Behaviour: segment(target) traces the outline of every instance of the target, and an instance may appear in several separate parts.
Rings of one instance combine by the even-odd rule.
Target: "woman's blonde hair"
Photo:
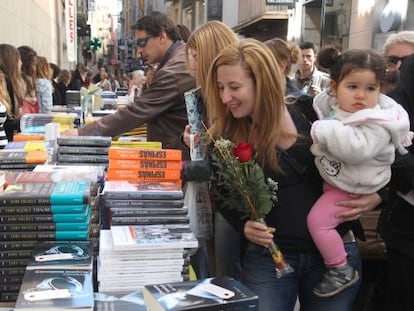
[[[46,57],[38,56],[37,55],[36,66],[36,72],[37,78],[41,78],[51,80],[52,78],[53,72],[51,67]]]
[[[7,114],[11,116],[12,117],[13,116],[11,110],[11,103],[8,91],[7,90],[7,85],[5,77],[5,76],[0,70],[0,101],[6,108]]]
[[[215,21],[209,21],[197,29],[189,36],[186,47],[185,52],[188,67],[191,68],[190,63],[190,57],[189,50],[190,48],[196,51],[197,55],[197,67],[195,75],[197,86],[201,87],[202,94],[204,90],[206,82],[206,78],[210,65],[219,52],[224,48],[234,42],[238,41],[239,39],[236,33],[227,25],[219,21],[213,20]]]
[[[301,51],[298,45],[294,43],[289,43],[279,38],[274,38],[264,42],[270,49],[274,55],[279,65],[281,66],[285,65],[286,67],[284,75],[290,75],[292,68],[292,64],[296,64],[300,58],[301,54]]]
[[[290,135],[283,128],[283,117],[286,108],[284,103],[285,85],[285,77],[281,72],[273,54],[266,45],[254,39],[244,39],[230,45],[221,51],[212,63],[207,76],[205,96],[210,125],[210,132],[213,137],[227,137],[235,143],[246,142],[253,144],[258,158],[262,165],[267,165],[275,170],[281,171],[277,160],[276,146],[281,139]],[[227,106],[222,103],[217,85],[217,69],[223,65],[236,66],[241,66],[245,73],[253,80],[256,90],[256,96],[252,116],[238,119],[234,118]]]

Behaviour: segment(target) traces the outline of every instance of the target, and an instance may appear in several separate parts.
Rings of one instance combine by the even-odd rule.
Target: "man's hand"
[[[74,128],[70,129],[64,131],[59,134],[62,136],[79,136],[78,129]]]

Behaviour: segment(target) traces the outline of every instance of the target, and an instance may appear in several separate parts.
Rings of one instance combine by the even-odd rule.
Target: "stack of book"
[[[45,133],[45,125],[48,123],[59,123],[59,130],[62,131],[73,127],[79,124],[80,120],[79,116],[73,113],[65,113],[43,114],[38,113],[36,114],[25,114],[21,119],[20,124],[21,132],[30,134],[33,133]]]
[[[0,170],[32,170],[36,165],[40,164],[44,164],[47,160],[47,155],[46,146],[44,141],[39,140],[37,141],[23,141],[9,142],[0,152]]]
[[[80,136],[76,137],[57,137],[57,164],[66,165],[77,164],[75,165],[84,164],[88,165],[95,164],[99,164],[108,165],[108,150],[111,145],[112,139],[111,137],[103,136]]]
[[[93,256],[92,245],[87,241],[49,241],[38,244],[29,263],[26,268],[14,310],[36,310],[40,311],[51,310],[85,310],[92,311],[94,307],[93,271]]]
[[[184,206],[183,191],[179,183],[173,182],[139,182],[117,181],[106,181],[102,193],[103,203],[106,210],[108,219],[111,226],[120,225],[145,224],[189,224],[187,208]]]
[[[107,180],[120,180],[136,182],[137,181],[166,181],[181,182],[182,156],[182,151],[174,149],[142,149],[117,147],[113,146],[108,150],[109,161],[109,165],[107,173]]]
[[[14,301],[19,287],[19,282],[30,259],[29,254],[39,241],[50,240],[87,240],[93,235],[98,236],[99,230],[97,226],[92,233],[91,220],[92,208],[91,183],[84,181],[62,181],[58,182],[27,182],[5,183],[5,189],[0,192],[0,226],[1,230],[0,241],[1,256],[0,261],[0,275],[2,276],[1,301]]]
[[[198,247],[198,242],[187,225],[144,225],[142,226],[119,226],[113,227],[109,230],[101,230],[100,239],[100,246],[98,262],[98,286],[99,292],[122,292],[140,289],[147,284],[162,282],[177,282],[189,279],[189,253]]]

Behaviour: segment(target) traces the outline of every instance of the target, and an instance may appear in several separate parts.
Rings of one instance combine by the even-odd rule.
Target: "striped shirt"
[[[0,149],[3,149],[8,142],[4,128],[4,124],[7,118],[7,111],[6,106],[2,103],[0,101]]]

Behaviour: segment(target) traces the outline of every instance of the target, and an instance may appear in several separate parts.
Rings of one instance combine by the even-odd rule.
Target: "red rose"
[[[252,159],[252,155],[253,149],[252,145],[244,142],[242,142],[233,148],[232,152],[234,156],[238,159],[239,162],[243,163],[248,162]]]

